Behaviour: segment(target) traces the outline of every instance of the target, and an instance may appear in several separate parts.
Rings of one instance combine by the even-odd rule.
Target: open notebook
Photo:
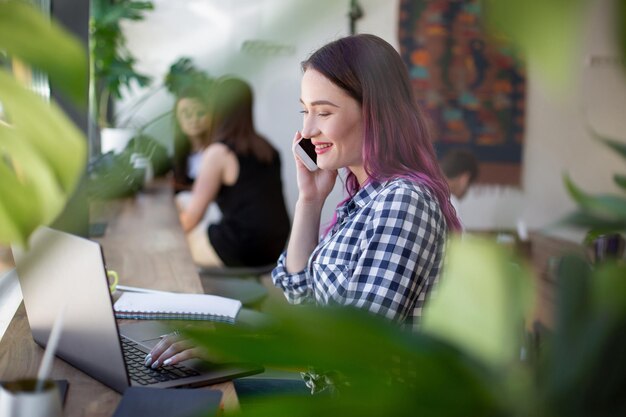
[[[169,293],[164,292],[152,293],[124,292],[114,305],[114,309],[116,318],[133,319],[146,319],[153,320],[157,319],[170,320],[207,320],[234,323],[242,306],[241,301],[213,295],[203,294]]]

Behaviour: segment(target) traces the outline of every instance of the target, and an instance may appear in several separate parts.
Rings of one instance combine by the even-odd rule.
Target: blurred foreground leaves
[[[302,416],[325,415],[348,416],[415,416],[454,416],[463,415],[486,416],[507,415],[507,399],[511,397],[510,371],[519,376],[512,388],[531,383],[528,373],[521,367],[518,358],[523,325],[523,314],[528,310],[530,281],[521,266],[506,249],[481,241],[468,240],[453,242],[444,276],[432,308],[428,310],[423,332],[415,333],[365,311],[344,307],[287,306],[274,308],[268,325],[262,327],[219,325],[216,330],[197,328],[187,330],[188,334],[211,351],[226,358],[254,362],[275,368],[307,370],[310,366],[317,371],[334,371],[337,376],[337,394],[294,398],[270,398],[245,411],[245,415],[259,416],[282,415]],[[460,273],[462,266],[471,274]]]
[[[490,383],[492,379],[490,371],[473,358],[452,345],[427,334],[413,334],[361,310],[336,307],[328,308],[294,307],[287,310],[276,310],[273,323],[262,329],[229,325],[218,326],[216,331],[198,329],[186,331],[201,343],[227,358],[261,363],[269,367],[306,370],[310,365],[317,371],[332,371],[337,374],[335,378],[337,394],[309,396],[294,398],[270,398],[254,410],[245,410],[247,415],[284,415],[301,416],[326,415],[349,416],[374,416],[387,415],[400,416],[427,415],[450,416],[463,414],[467,410],[474,410],[476,415],[497,415],[500,408],[499,387]]]
[[[561,223],[589,229],[587,243],[604,234],[626,232],[626,195],[600,194],[596,195],[584,192],[570,179],[569,175],[564,175],[564,182],[568,193],[577,204],[577,209],[563,219]],[[602,144],[608,147],[626,161],[626,144],[614,139],[605,138],[595,135],[596,139]],[[626,192],[626,174],[614,174],[613,179],[618,188]]]
[[[541,74],[545,76],[550,87],[554,87],[558,92],[566,92],[574,79],[573,69],[576,58],[576,47],[581,44],[582,35],[581,30],[583,18],[587,2],[583,0],[484,0],[487,22],[493,33],[507,36],[512,42],[523,50],[529,62],[536,63],[539,67]]]
[[[219,324],[213,328],[198,326],[186,329],[186,334],[214,354],[225,359],[259,363],[271,368],[306,370],[310,368],[333,375],[336,391],[333,395],[280,395],[258,398],[241,410],[245,416],[460,416],[491,416],[576,417],[625,415],[626,409],[626,293],[626,267],[622,264],[608,263],[594,268],[584,259],[574,256],[563,257],[557,269],[557,309],[553,331],[541,334],[540,340],[525,331],[524,321],[532,304],[532,277],[525,266],[507,249],[482,240],[465,238],[451,243],[441,284],[425,314],[422,332],[413,333],[365,311],[344,307],[283,306],[272,309],[267,323],[260,326]]]
[[[86,107],[86,90],[88,82],[88,64],[87,57],[80,42],[55,22],[44,16],[32,6],[23,1],[0,1],[0,49],[38,69],[45,71],[51,83],[63,91],[80,106]]]
[[[560,260],[557,273],[558,285],[554,331],[546,340],[536,367],[536,393],[532,399],[540,406],[540,416],[626,416],[626,265],[609,262],[593,268],[582,258],[569,254]]]
[[[460,346],[464,346],[483,361],[495,366],[508,364],[517,359],[522,341],[524,318],[529,316],[530,308],[533,304],[532,275],[522,263],[513,259],[511,254],[502,253],[503,249],[488,242],[467,236],[463,241],[455,240],[450,244],[447,259],[446,271],[440,285],[440,292],[435,296],[424,317],[423,326],[424,331],[444,338]]]
[[[0,102],[4,115],[4,123],[0,114],[0,217],[0,243],[15,243],[24,245],[32,231],[41,224],[50,224],[63,209],[68,198],[74,191],[84,167],[86,158],[86,141],[82,134],[56,105],[48,102],[22,85],[7,71],[0,68]],[[0,48],[47,73],[51,81],[55,83],[80,105],[84,105],[87,81],[87,62],[80,43],[57,25],[41,15],[36,9],[24,2],[0,1]]]

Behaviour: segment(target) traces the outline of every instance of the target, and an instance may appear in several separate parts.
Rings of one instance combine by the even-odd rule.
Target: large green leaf
[[[550,83],[560,91],[565,91],[572,81],[574,74],[572,70],[576,63],[576,48],[580,45],[582,33],[581,28],[585,4],[585,0],[483,0],[488,27],[497,34],[505,34],[515,44],[522,48],[528,60],[537,65]]]
[[[451,243],[441,284],[424,316],[423,331],[416,334],[400,328],[384,319],[361,310],[343,307],[320,308],[293,306],[274,309],[270,323],[260,327],[218,324],[214,329],[192,328],[185,332],[219,358],[249,361],[276,368],[301,369],[311,366],[318,371],[331,371],[331,378],[338,382],[340,395],[309,400],[301,398],[275,398],[246,409],[246,415],[263,416],[290,414],[296,416],[331,415],[351,416],[406,415],[501,415],[510,400],[517,405],[528,403],[529,381],[527,370],[518,367],[524,320],[528,315],[532,300],[531,279],[524,266],[513,262],[513,255],[506,249],[483,241],[465,238]]]
[[[608,221],[617,222],[626,220],[626,198],[613,195],[591,195],[584,192],[572,182],[567,173],[564,177],[564,183],[569,194],[574,199],[581,209],[596,217],[602,218]]]
[[[626,144],[622,141],[600,135],[599,133],[592,129],[588,129],[589,132],[596,140],[600,141],[604,145],[610,148],[623,158],[626,159]]]
[[[338,386],[339,395],[332,397],[317,397],[309,401],[305,398],[289,399],[275,398],[271,401],[246,410],[246,415],[283,415],[289,404],[299,404],[287,413],[292,416],[332,415],[336,416],[429,415],[448,416],[461,415],[470,409],[476,415],[493,415],[502,406],[497,394],[500,387],[492,382],[490,373],[480,364],[458,349],[428,335],[414,334],[370,313],[345,307],[320,308],[291,306],[289,308],[274,310],[270,324],[259,328],[242,326],[219,325],[213,330],[199,327],[186,329],[186,333],[214,353],[218,352],[222,357],[253,362],[280,368],[301,369],[311,367],[319,371],[332,371]]]
[[[86,95],[88,79],[88,65],[84,48],[77,39],[65,32],[54,22],[47,19],[40,13],[26,2],[10,1],[0,1],[0,50],[5,50],[12,56],[16,57],[46,72],[51,82],[65,92],[79,105],[86,106]]]
[[[0,178],[2,184],[3,194],[0,224],[4,226],[0,230],[0,243],[17,242],[23,244],[32,231],[40,224],[46,224],[52,221],[62,209],[68,196],[72,193],[85,164],[86,150],[86,143],[82,134],[53,103],[47,103],[40,97],[20,85],[6,71],[0,70],[0,101],[12,124],[3,126],[0,130],[0,159],[3,165]]]
[[[0,243],[17,242],[23,244],[33,227],[43,222],[43,213],[36,189],[32,184],[26,183],[15,170],[14,166],[6,161],[4,157],[10,145],[19,147],[21,143],[14,130],[0,124],[0,153],[3,157],[0,160],[0,193],[3,197],[0,201]],[[38,163],[35,168],[41,168],[46,166]]]
[[[589,229],[584,244],[590,244],[596,238],[603,234],[614,233],[620,231],[626,231],[626,219],[610,220],[594,215],[582,210],[576,210],[559,220],[555,225],[556,226],[566,225]]]
[[[107,0],[98,0],[92,2],[92,14],[99,26],[118,26],[120,19],[139,20],[143,19],[145,11],[154,9],[153,3],[150,1],[144,1],[124,0],[116,2],[112,2]]]
[[[532,306],[532,276],[523,264],[515,262],[507,251],[493,243],[475,238],[465,237],[450,242],[446,258],[446,263],[439,287],[424,317],[423,330],[441,337],[465,349],[495,367],[510,363],[519,358],[524,319]]]
[[[597,306],[606,310],[616,315],[626,315],[626,265],[622,263],[607,263],[600,266],[594,275],[595,283],[594,282],[593,303]]]
[[[614,174],[613,179],[615,184],[621,188],[625,190],[626,190],[626,175],[616,174]]]
[[[626,359],[623,354],[626,338],[626,303],[624,277],[626,273],[625,267],[613,264],[601,266],[596,272],[582,258],[571,255],[561,259],[557,271],[557,283],[558,287],[554,330],[548,337],[544,347],[543,360],[537,376],[539,396],[546,415],[577,417],[596,416],[622,416],[626,411],[626,398],[623,394],[626,383]]]

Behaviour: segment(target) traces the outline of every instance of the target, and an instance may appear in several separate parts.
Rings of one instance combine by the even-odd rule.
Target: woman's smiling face
[[[194,98],[181,98],[176,107],[176,114],[181,129],[184,134],[191,137],[196,137],[202,135],[207,131],[209,118],[206,107],[198,100]]]
[[[303,137],[310,138],[316,148],[317,158],[317,164],[321,169],[335,170],[346,166],[354,173],[361,184],[367,179],[363,166],[362,150],[363,146],[363,127],[361,107],[357,101],[319,72],[311,68],[306,70],[302,78],[300,100],[303,107],[303,127],[301,133]]]

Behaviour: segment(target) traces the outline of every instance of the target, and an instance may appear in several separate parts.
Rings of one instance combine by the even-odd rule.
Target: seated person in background
[[[460,230],[460,224],[450,203],[448,188],[439,168],[426,124],[413,93],[406,67],[394,48],[379,37],[363,34],[339,39],[324,46],[303,63],[300,98],[303,116],[303,129],[294,136],[294,142],[303,137],[310,138],[316,149],[318,170],[310,172],[295,154],[299,194],[287,250],[280,257],[271,275],[275,285],[281,288],[290,303],[336,304],[361,308],[412,329],[418,328],[423,305],[440,272],[447,233]],[[199,354],[197,349],[173,336],[162,339],[146,359],[146,364],[155,367],[163,363],[174,364]],[[334,220],[320,240],[321,210],[336,182],[339,168],[346,172],[345,186],[348,196],[337,208]]]
[[[175,117],[174,157],[173,161],[174,189],[176,193],[186,190],[190,190],[193,183],[198,174],[202,151],[209,143],[208,137],[207,92],[197,87],[188,87],[178,95],[174,109]]]
[[[208,135],[209,143],[202,153],[198,174],[193,184],[190,199],[180,211],[180,220],[187,237],[194,261],[200,266],[259,266],[274,263],[285,246],[289,232],[289,219],[283,196],[281,176],[281,161],[278,153],[266,139],[255,131],[252,112],[253,96],[250,86],[242,80],[228,77],[216,80],[212,87],[207,107],[209,123]],[[221,221],[205,227],[200,223],[211,202],[216,202],[222,214]]]
[[[460,201],[464,198],[468,190],[477,178],[479,171],[478,161],[474,153],[467,149],[457,148],[449,151],[440,159],[440,166],[446,178],[451,195],[450,200],[456,211],[457,215],[460,219],[459,206]]]

